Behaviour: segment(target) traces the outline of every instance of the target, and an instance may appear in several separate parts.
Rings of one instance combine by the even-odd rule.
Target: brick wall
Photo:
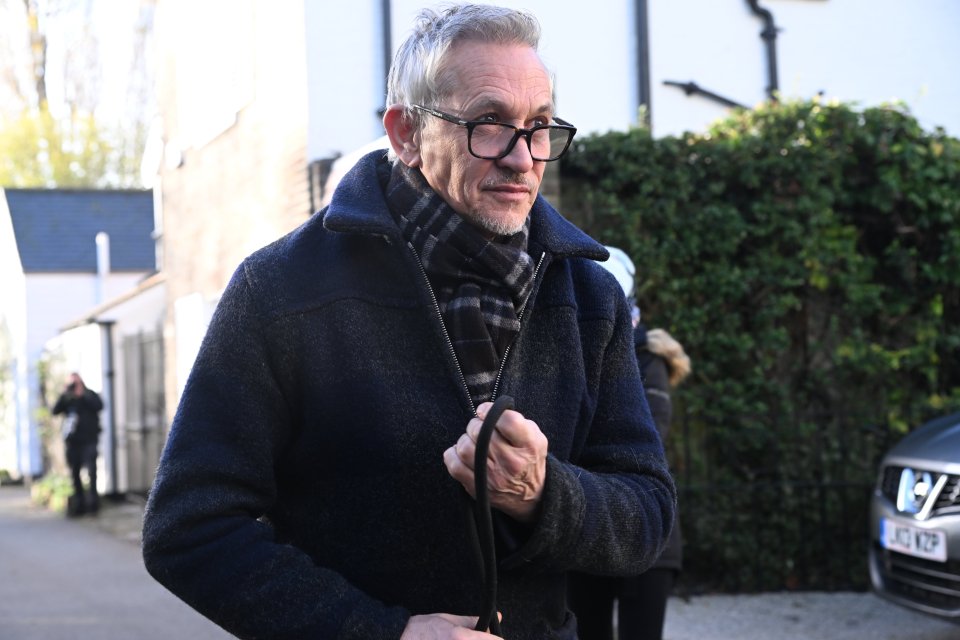
[[[171,418],[179,401],[177,355],[176,301],[198,293],[205,301],[215,301],[244,257],[300,225],[308,218],[310,208],[306,150],[307,132],[306,53],[302,5],[256,1],[238,4],[246,37],[229,61],[233,68],[211,67],[211,87],[233,87],[223,78],[239,78],[236,120],[212,139],[198,142],[188,139],[187,123],[180,120],[196,115],[204,87],[186,82],[203,63],[184,56],[186,32],[181,21],[170,19],[157,31],[159,70],[157,95],[166,148],[159,175],[160,208],[162,212],[163,271],[167,274],[168,297],[164,337],[164,368],[167,414]],[[194,111],[184,110],[184,104],[194,105]],[[231,105],[229,92],[223,104]],[[224,94],[214,92],[214,102]],[[160,11],[168,6],[161,0]]]

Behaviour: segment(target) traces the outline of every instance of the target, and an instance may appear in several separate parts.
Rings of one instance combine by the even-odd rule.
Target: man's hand
[[[494,635],[473,630],[477,623],[478,617],[460,616],[445,614],[432,614],[428,615],[411,616],[402,635],[400,640],[480,640],[492,638],[497,638]]]
[[[532,522],[541,497],[545,479],[548,442],[546,437],[535,423],[516,411],[506,410],[499,419],[491,439],[487,460],[487,482],[491,506],[521,522]],[[487,401],[477,408],[477,417],[470,420],[465,433],[460,437],[455,445],[444,452],[444,461],[450,475],[464,486],[471,496],[475,497],[474,474],[474,459],[477,438],[483,421],[492,405]]]

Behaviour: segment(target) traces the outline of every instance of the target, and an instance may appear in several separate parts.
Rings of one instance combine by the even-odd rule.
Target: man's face
[[[420,134],[419,167],[431,187],[464,218],[488,232],[504,235],[514,233],[521,229],[537,195],[546,163],[533,161],[525,139],[521,138],[507,156],[498,160],[479,159],[469,154],[466,128],[423,114],[424,124]],[[453,89],[441,104],[428,106],[454,114],[466,121],[481,120],[498,121],[524,128],[547,123],[554,114],[550,78],[536,52],[528,46],[494,44],[468,41],[457,44],[448,54],[444,77]]]

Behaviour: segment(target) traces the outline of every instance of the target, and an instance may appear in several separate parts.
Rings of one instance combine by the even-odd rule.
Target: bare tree
[[[45,105],[47,101],[46,78],[46,62],[47,42],[40,26],[40,17],[36,0],[23,0],[27,15],[27,25],[29,36],[30,48],[33,62],[32,66],[38,105]]]
[[[104,65],[118,60],[106,60],[100,38],[112,35],[94,20],[115,0],[0,0],[0,140],[5,146],[0,159],[0,179],[54,186],[58,185],[131,187],[139,184],[139,162],[144,149],[149,122],[154,114],[152,62],[150,58],[155,0],[139,0],[136,21],[111,28],[130,30],[129,68],[118,70],[125,83],[121,93],[104,91]],[[110,39],[114,52],[120,44]]]
[[[28,16],[24,2],[20,0],[0,0],[0,115],[18,113],[23,109],[37,102],[33,77],[34,66],[30,44]]]

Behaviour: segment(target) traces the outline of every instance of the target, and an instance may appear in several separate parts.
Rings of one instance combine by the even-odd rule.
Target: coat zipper
[[[411,244],[406,243],[415,257],[441,326],[446,345],[453,360],[461,382],[466,393],[472,414],[477,412],[467,383],[447,329],[434,291],[422,262],[418,254]],[[505,349],[495,381],[491,397],[491,401],[496,399],[508,356],[517,337]],[[518,313],[518,324],[522,321],[528,303],[533,294],[533,288]],[[535,283],[546,254],[545,250],[541,255],[534,272],[533,281]]]
[[[447,347],[454,362],[461,382],[466,393],[472,414],[476,414],[476,410],[470,391],[454,348],[449,333],[443,320],[442,313],[434,291],[419,255],[410,243],[406,243],[415,257],[438,318]]]
[[[533,294],[533,287],[518,313],[518,332],[513,341],[507,346],[501,359],[500,367],[496,377],[491,397],[491,401],[496,400],[507,359],[512,349],[512,347],[519,335],[522,328],[522,320],[529,301]],[[535,286],[540,269],[546,255],[546,251],[543,251],[535,268],[533,276],[533,282]]]

